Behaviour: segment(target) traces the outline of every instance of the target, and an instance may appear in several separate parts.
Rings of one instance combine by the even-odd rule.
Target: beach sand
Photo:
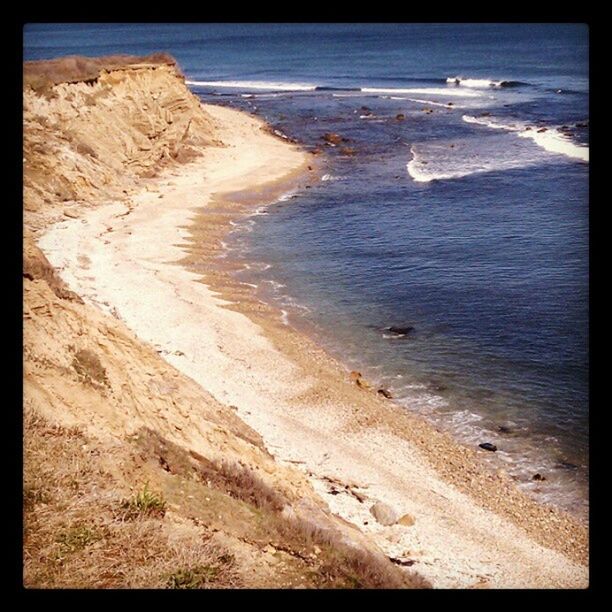
[[[223,257],[222,239],[231,227],[229,222],[293,189],[304,187],[322,174],[312,155],[270,134],[261,120],[228,108],[206,105],[226,146],[207,149],[202,157],[143,181],[143,189],[131,196],[130,203],[111,203],[53,225],[40,237],[39,245],[68,286],[88,302],[123,320],[142,340],[153,345],[166,361],[201,385],[219,401],[235,407],[240,418],[260,433],[270,453],[281,463],[286,462],[303,470],[332,511],[370,535],[389,556],[414,561],[413,568],[439,588],[582,588],[588,585],[588,526],[556,509],[538,504],[517,489],[509,476],[493,473],[479,459],[477,451],[464,447],[396,404],[353,382],[348,371],[307,337],[286,325],[281,312],[257,301],[250,286],[237,282],[230,273],[238,264]],[[382,526],[369,511],[377,500],[390,505],[399,515],[410,515],[414,524]]]

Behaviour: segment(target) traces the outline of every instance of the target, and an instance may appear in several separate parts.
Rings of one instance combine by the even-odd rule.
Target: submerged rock
[[[370,508],[370,512],[375,518],[377,522],[385,526],[389,526],[394,524],[398,521],[398,516],[395,510],[386,504],[379,501]]]
[[[564,469],[573,470],[578,469],[578,465],[569,462],[563,461],[558,462],[555,467]]]
[[[414,331],[414,327],[410,326],[391,326],[387,328],[386,329],[390,332],[400,336],[405,336],[409,334],[410,332]]]
[[[336,133],[325,133],[322,137],[322,138],[326,143],[336,145],[346,140],[343,137]]]
[[[398,113],[396,116],[396,120],[401,121],[405,119],[405,115],[402,113]]]
[[[339,149],[339,152],[343,155],[348,156],[352,156],[356,155],[356,150],[353,148],[344,146]]]
[[[488,442],[483,443],[479,444],[479,447],[483,449],[488,451],[495,452],[497,451],[497,447],[493,444]]]

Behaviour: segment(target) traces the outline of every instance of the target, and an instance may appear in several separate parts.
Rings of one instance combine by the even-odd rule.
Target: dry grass
[[[155,53],[147,56],[116,55],[94,58],[82,56],[69,56],[57,59],[25,62],[23,73],[24,85],[30,87],[41,95],[49,95],[52,86],[62,83],[87,82],[95,82],[99,76],[102,70],[111,70],[137,64],[155,64],[176,66],[176,61],[167,53]]]
[[[131,499],[138,511],[129,517],[123,505],[129,485],[120,482],[106,469],[102,460],[102,449],[76,429],[54,426],[30,411],[26,411],[24,421],[24,586],[39,588],[186,588],[185,584],[195,588],[223,588],[241,586],[231,557],[226,550],[210,543],[207,531],[190,524],[178,526],[151,509],[159,510],[160,498],[146,486]],[[113,461],[129,464],[129,456],[112,456]],[[214,568],[207,573],[200,568]]]
[[[285,515],[281,512],[289,502],[281,492],[272,488],[251,470],[243,465],[230,461],[212,462],[194,452],[189,453],[159,436],[152,430],[144,429],[139,431],[137,438],[139,446],[145,449],[150,458],[163,467],[165,471],[199,481],[206,486],[208,491],[213,488],[251,508],[258,521],[258,526],[264,530],[262,544],[270,544],[279,550],[289,553],[304,566],[311,586],[319,588],[431,588],[430,584],[417,573],[400,569],[383,556],[347,544],[342,534],[337,529],[321,526],[306,520]],[[252,538],[256,530],[251,531]]]
[[[54,426],[27,409],[25,414],[24,529],[24,585],[31,588],[169,588],[174,589],[229,588],[266,584],[278,588],[300,585],[312,588],[421,588],[430,586],[418,575],[399,568],[382,556],[351,546],[339,531],[284,514],[287,500],[248,468],[237,463],[209,461],[166,440],[150,430],[141,430],[131,443],[103,444],[85,436],[79,429]],[[283,558],[280,566],[268,566],[261,551],[270,546]],[[231,541],[247,548],[248,564],[234,556]],[[222,544],[215,538],[220,529],[223,534]]]

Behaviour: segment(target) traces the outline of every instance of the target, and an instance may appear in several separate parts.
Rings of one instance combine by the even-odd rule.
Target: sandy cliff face
[[[24,584],[39,587],[150,587],[425,586],[425,582],[395,566],[356,529],[333,516],[300,471],[277,464],[264,448],[260,436],[237,417],[233,408],[217,401],[201,387],[164,361],[155,347],[143,344],[121,321],[94,308],[65,286],[34,241],[40,230],[65,217],[79,217],[85,209],[113,201],[125,201],[161,168],[187,161],[210,147],[223,147],[218,127],[187,88],[171,58],[156,56],[152,58],[68,59],[55,62],[26,64],[24,74],[24,508],[25,515]]]
[[[24,204],[30,226],[39,228],[50,214],[61,214],[62,208],[76,201],[92,203],[125,197],[141,177],[152,176],[162,167],[187,161],[197,155],[206,146],[223,146],[216,137],[214,122],[200,107],[199,101],[185,86],[183,77],[173,64],[140,62],[113,67],[108,65],[80,68],[69,62],[51,64],[47,71],[54,80],[43,80],[45,63],[33,62],[24,66]]]

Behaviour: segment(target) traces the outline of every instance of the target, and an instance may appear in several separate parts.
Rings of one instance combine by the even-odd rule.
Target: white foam
[[[519,137],[532,139],[537,145],[550,152],[565,155],[565,156],[587,162],[589,161],[589,147],[578,144],[574,142],[566,135],[555,128],[548,128],[543,132],[539,132],[537,128],[520,122],[511,124],[504,123],[488,118],[479,118],[467,115],[463,115],[462,119],[466,122],[485,126],[492,129],[500,129],[516,133]]]
[[[461,90],[457,89],[455,90],[447,88],[366,88],[362,88],[361,91],[365,93],[371,93],[394,94],[402,93],[409,94],[421,94],[447,96],[470,97],[478,97],[483,95],[477,92]]]
[[[502,87],[505,82],[500,80],[483,79],[465,78],[458,76],[455,77],[448,77],[446,80],[447,84],[471,88],[479,88]]]
[[[297,196],[297,190],[292,190],[283,194],[279,197],[277,201],[280,202],[284,202],[294,198]]]
[[[398,98],[401,99],[406,99],[410,101],[418,103],[449,108],[464,108],[461,106],[453,105],[449,107],[448,103],[437,102],[429,100],[418,99],[412,98]],[[392,99],[398,99],[397,97]]]
[[[262,81],[205,81],[189,80],[185,82],[189,85],[218,88],[247,89],[255,90],[284,91],[315,91],[316,85],[305,83],[274,82]]]

